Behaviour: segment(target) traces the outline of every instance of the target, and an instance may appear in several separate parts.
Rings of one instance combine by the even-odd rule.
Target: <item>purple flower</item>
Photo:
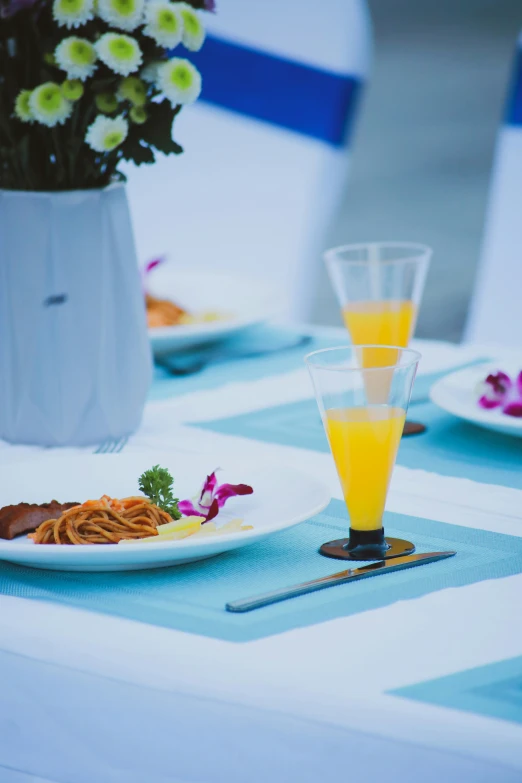
[[[481,386],[478,402],[479,406],[487,410],[502,408],[502,412],[507,415],[515,417],[522,417],[522,370],[518,375],[514,381],[506,372],[498,371],[497,373],[489,374]]]
[[[516,402],[512,402],[505,406],[503,413],[510,416],[522,418],[522,400]]]
[[[147,274],[165,261],[165,260],[164,256],[159,258],[155,259],[148,262],[145,266],[145,274]]]
[[[142,289],[145,295],[148,292],[147,285],[147,280],[149,273],[166,261],[165,257],[160,257],[147,262],[141,271]]]
[[[483,383],[482,390],[482,394],[479,399],[479,405],[486,409],[491,409],[499,407],[503,404],[513,384],[511,378],[505,373],[500,371],[495,374],[489,374]]]
[[[178,508],[184,516],[196,515],[205,517],[205,523],[215,518],[228,499],[232,497],[253,494],[253,489],[249,485],[243,484],[232,485],[227,483],[219,485],[217,481],[216,470],[206,478],[198,499],[194,503],[189,500],[183,500],[178,503]]]

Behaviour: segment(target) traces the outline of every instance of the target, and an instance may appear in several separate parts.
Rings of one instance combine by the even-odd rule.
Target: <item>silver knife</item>
[[[345,570],[334,574],[296,585],[248,598],[230,602],[226,604],[226,610],[230,612],[246,612],[278,602],[337,585],[345,583],[422,565],[434,562],[454,556],[456,551],[445,551],[410,555],[374,562],[359,568]]]

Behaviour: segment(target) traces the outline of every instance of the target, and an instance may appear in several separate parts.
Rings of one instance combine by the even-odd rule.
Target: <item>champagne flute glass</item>
[[[346,347],[325,349],[308,354],[305,358],[312,380],[319,409],[341,485],[350,520],[349,537],[324,544],[320,549],[321,554],[340,559],[368,560],[385,559],[411,553],[415,548],[413,543],[400,539],[384,538],[383,517],[388,489],[405,421],[407,409],[420,356],[418,352],[398,346],[353,345]]]
[[[414,331],[432,252],[430,248],[422,244],[391,242],[377,242],[342,246],[326,251],[324,258],[333,287],[342,310],[343,319],[354,344],[383,345],[407,347]],[[404,435],[413,434],[424,430],[425,426],[406,421]],[[374,363],[375,356],[369,348],[363,357],[369,367]],[[381,352],[378,356],[387,364],[393,364],[393,354],[387,355]]]

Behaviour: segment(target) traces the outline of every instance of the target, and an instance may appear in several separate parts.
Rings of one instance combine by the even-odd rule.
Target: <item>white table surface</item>
[[[231,643],[47,603],[0,595],[0,783],[258,783],[314,783],[359,775],[369,780],[451,783],[522,781],[522,725],[407,700],[386,693],[393,689],[522,654],[522,574],[451,589],[247,643]],[[126,448],[229,453],[286,462],[323,478],[336,498],[342,497],[331,459],[325,454],[188,428],[184,423],[217,418],[312,396],[305,368],[259,381],[237,383],[148,405],[142,428]],[[387,505],[388,510],[518,536],[522,536],[522,491],[396,467]],[[422,372],[436,371],[485,354],[483,349],[416,341],[423,355]],[[33,450],[1,444],[0,460],[24,459]]]

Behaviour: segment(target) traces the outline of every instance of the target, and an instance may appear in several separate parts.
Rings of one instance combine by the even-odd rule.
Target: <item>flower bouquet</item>
[[[173,120],[183,104],[195,102],[201,92],[201,75],[183,54],[183,50],[198,50],[204,42],[205,30],[197,8],[211,8],[214,0],[190,0],[186,3],[162,0],[4,0],[0,7],[0,186],[4,188],[44,191],[104,187],[119,177],[118,164],[124,159],[139,164],[154,162],[156,150],[168,154],[183,151],[172,137]]]
[[[214,9],[211,0],[0,0],[0,240],[0,334],[0,439],[46,446],[94,444],[124,438],[138,427],[150,383],[151,361],[143,298],[128,206],[120,163],[153,164],[157,153],[169,154],[183,151],[173,138],[173,121],[183,105],[194,102],[201,92],[201,76],[190,60],[190,53],[203,46],[205,34],[201,11]]]

